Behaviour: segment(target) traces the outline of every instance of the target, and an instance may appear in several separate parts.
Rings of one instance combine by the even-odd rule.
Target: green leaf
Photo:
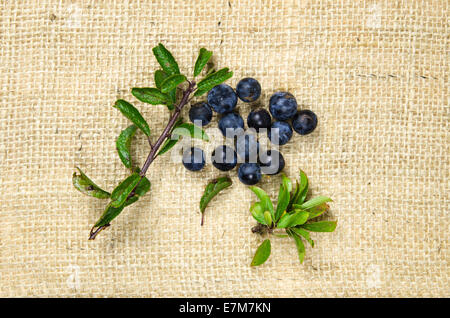
[[[160,44],[152,49],[152,50],[158,62],[161,66],[164,71],[169,75],[178,74],[180,73],[179,68],[179,67],[173,56],[163,45],[164,44],[158,43]]]
[[[264,211],[269,211],[272,217],[273,220],[274,218],[274,210],[272,202],[266,192],[262,189],[256,186],[251,186],[250,188],[251,192],[252,190],[259,199],[264,209]]]
[[[226,188],[230,187],[232,184],[231,178],[227,177],[221,177],[211,181],[206,187],[204,193],[201,198],[200,203],[200,210],[202,214],[202,225],[203,223],[203,216],[206,208],[208,204],[218,193]]]
[[[323,196],[318,196],[300,205],[296,204],[293,205],[295,209],[296,208],[304,210],[310,209],[320,205],[324,203],[332,201],[329,197]]]
[[[290,193],[286,187],[286,185],[283,180],[283,182],[280,186],[280,188],[278,196],[277,208],[275,214],[275,222],[277,222],[283,213],[287,208],[289,204],[290,197]]]
[[[119,207],[124,204],[126,200],[132,191],[140,181],[140,176],[139,174],[135,172],[129,176],[118,185],[113,191],[111,195],[111,205],[116,208]]]
[[[198,76],[206,65],[210,59],[212,55],[212,52],[205,49],[206,48],[201,48],[199,52],[199,54],[195,64],[194,71],[194,77]]]
[[[264,263],[269,258],[271,251],[271,244],[269,239],[265,239],[262,243],[257,249],[251,263],[251,266],[258,266]]]
[[[291,231],[288,232],[288,233],[294,240],[295,241],[298,252],[300,263],[303,263],[305,255],[305,247],[300,237],[295,233]]]
[[[283,173],[282,175],[282,183],[285,187],[288,192],[291,192],[292,190],[292,183],[291,179],[287,178]]]
[[[297,211],[292,214],[285,214],[280,220],[277,225],[277,228],[284,228],[293,227],[298,225],[303,224],[307,221],[309,213],[305,211]]]
[[[72,181],[75,188],[81,192],[87,195],[100,199],[105,199],[110,197],[110,193],[102,189],[98,186],[90,179],[86,176],[80,168],[76,167],[80,174],[78,176],[76,172],[73,173]]]
[[[309,231],[316,232],[333,232],[335,229],[337,225],[337,221],[319,221],[321,222],[310,223],[301,225],[301,227]]]
[[[160,91],[163,82],[168,76],[165,72],[161,70],[157,70],[156,72],[155,70],[154,77],[155,85]]]
[[[122,162],[127,168],[131,169],[132,164],[131,160],[130,149],[131,140],[135,133],[137,129],[137,125],[131,125],[122,131],[116,141],[116,146],[118,153],[119,156]]]
[[[128,199],[127,199],[125,203],[119,207],[113,207],[111,202],[107,205],[102,215],[95,224],[94,227],[99,227],[109,225],[111,221],[117,217],[123,210],[126,207],[138,201],[139,197],[138,196],[134,196]]]
[[[272,219],[271,215],[269,211],[265,211],[263,215],[264,215],[264,219],[266,224],[270,227],[272,226]]]
[[[233,72],[229,72],[229,68],[224,68],[207,76],[203,79],[197,84],[197,90],[194,94],[194,96],[200,96],[212,89],[214,87],[220,84],[233,76]]]
[[[168,76],[165,72],[161,70],[157,70],[154,75],[155,84],[158,89],[162,89],[161,88],[163,82]],[[166,103],[166,104],[169,110],[173,110],[174,109],[174,105],[173,105],[176,101],[176,88],[166,94],[170,97],[170,101],[172,102]]]
[[[320,205],[310,209],[308,211],[310,215],[309,215],[308,219],[312,219],[317,217],[321,215],[326,212],[329,208],[329,205],[326,203],[324,203]]]
[[[205,141],[209,141],[209,137],[208,136],[204,130],[190,123],[185,123],[178,125],[172,132],[172,136],[176,135],[180,136],[187,136],[192,138],[201,139]]]
[[[171,91],[176,89],[178,85],[179,85],[186,81],[187,80],[186,76],[185,76],[181,74],[175,74],[170,76],[163,81],[161,85],[161,92],[164,93],[168,93]]]
[[[250,211],[255,220],[259,223],[266,225],[266,222],[264,216],[264,209],[262,204],[260,203],[262,202],[256,202],[251,206]]]
[[[174,139],[170,138],[172,139],[166,139],[158,153],[158,156],[163,154],[170,150],[171,148],[175,146],[175,145],[179,140],[179,138]]]
[[[309,181],[307,175],[303,172],[305,171],[300,170],[300,194],[298,202],[296,202],[296,204],[300,204],[304,202],[306,198],[308,192],[309,186]]]
[[[135,196],[140,197],[144,196],[150,189],[151,188],[151,184],[147,177],[144,176],[139,183],[135,190],[134,189]]]
[[[170,96],[161,92],[159,89],[155,88],[150,88],[146,87],[144,88],[132,88],[131,92],[132,92],[133,97],[134,96],[139,100],[146,103],[154,105],[161,105],[165,104],[170,103],[172,102]]]
[[[295,228],[291,228],[291,230],[300,236],[301,236],[312,246],[310,247],[314,247],[314,242],[310,237],[310,233],[302,228],[293,227]]]
[[[176,135],[171,135],[171,137],[165,140],[165,141],[161,147],[157,155],[161,155],[167,152],[172,148],[173,148],[180,138]],[[182,124],[183,121],[181,117],[180,117],[177,121],[172,130]]]
[[[121,213],[124,208],[124,206],[123,205],[119,207],[114,207],[109,203],[106,208],[103,214],[102,215],[95,224],[94,227],[98,227],[107,225],[115,218]]]
[[[140,113],[134,106],[124,100],[118,99],[115,104],[114,107],[120,110],[122,114],[126,117],[132,122],[141,130],[142,130],[145,135],[150,136],[150,129],[147,123]]]

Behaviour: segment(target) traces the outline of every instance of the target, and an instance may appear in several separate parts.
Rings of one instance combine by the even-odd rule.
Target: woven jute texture
[[[0,296],[174,297],[229,296],[307,297],[338,296],[449,297],[449,107],[448,76],[449,42],[448,1],[177,1],[99,1],[83,2],[41,1],[1,1],[0,110]],[[149,121],[155,139],[169,119],[165,107],[146,105],[132,98],[130,87],[153,86],[153,73],[158,67],[150,49],[161,42],[172,51],[184,73],[190,74],[200,46],[213,50],[216,67],[228,67],[236,73],[229,83],[234,87],[241,77],[256,77],[262,86],[261,106],[266,107],[272,93],[281,89],[295,94],[301,108],[312,109],[319,117],[318,129],[308,136],[295,135],[289,143],[281,148],[286,160],[285,174],[295,179],[302,168],[310,178],[312,195],[327,195],[335,199],[326,218],[339,220],[335,233],[314,233],[315,248],[307,247],[305,263],[300,265],[293,240],[274,237],[269,262],[258,268],[249,267],[254,251],[263,239],[249,230],[255,223],[248,210],[256,196],[238,180],[234,169],[230,174],[235,184],[212,201],[206,212],[205,226],[201,227],[198,203],[207,181],[220,175],[210,164],[200,173],[192,173],[166,156],[158,158],[150,168],[151,192],[124,212],[94,241],[87,241],[89,231],[107,202],[84,196],[72,187],[71,176],[78,165],[97,183],[110,191],[127,173],[116,154],[115,138],[129,123],[112,105],[118,97],[134,103]],[[140,132],[133,144],[133,157],[142,164],[149,147]],[[280,177],[265,178],[261,185],[273,198],[277,195]],[[239,110],[245,118],[252,106],[239,102]],[[216,114],[210,127],[217,124]]]

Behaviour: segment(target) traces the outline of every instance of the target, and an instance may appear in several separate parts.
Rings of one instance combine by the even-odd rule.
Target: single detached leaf
[[[230,187],[232,184],[231,178],[227,177],[221,177],[211,181],[206,187],[205,191],[201,198],[200,203],[200,210],[202,214],[202,225],[203,223],[203,216],[206,208],[208,204],[218,193],[226,188]]]
[[[252,190],[259,199],[264,209],[264,211],[269,211],[272,217],[273,220],[274,218],[274,210],[272,202],[266,192],[262,189],[256,186],[251,186],[250,188],[251,192]]]
[[[120,110],[122,114],[126,117],[132,122],[141,130],[142,130],[145,135],[150,136],[150,129],[147,123],[140,113],[134,106],[124,100],[118,99],[115,104],[114,107]]]
[[[280,220],[277,225],[278,228],[285,228],[292,227],[303,224],[307,221],[309,213],[305,211],[299,211],[301,210],[297,211],[292,214],[285,214]]]
[[[72,179],[73,184],[76,189],[85,194],[99,199],[105,199],[110,197],[110,193],[102,189],[98,186],[90,179],[86,176],[80,168],[76,167],[78,170],[80,174],[78,176],[76,172],[74,172]]]
[[[298,252],[300,263],[303,263],[305,255],[305,247],[301,239],[295,232],[289,231],[289,232],[294,240],[295,241]]]
[[[264,263],[269,258],[271,251],[271,244],[269,239],[265,239],[262,243],[257,249],[251,263],[251,266],[258,266]]]
[[[113,191],[111,195],[111,201],[112,199],[111,205],[114,207],[119,207],[124,204],[126,200],[132,191],[140,181],[140,176],[139,174],[135,172],[129,176],[118,185]]]
[[[194,94],[194,96],[200,96],[212,89],[214,87],[220,84],[233,76],[233,72],[230,72],[228,68],[224,68],[207,76],[203,79],[197,84],[197,90]]]
[[[132,165],[130,152],[130,148],[131,140],[135,133],[137,129],[137,125],[131,125],[122,131],[116,141],[116,146],[118,153],[119,156],[122,162],[126,167],[130,169]]]
[[[199,127],[194,125],[190,123],[183,123],[174,128],[172,132],[172,136],[176,135],[180,136],[188,136],[192,138],[201,139],[205,141],[209,141],[209,138],[205,131]]]
[[[251,206],[250,211],[255,220],[259,223],[266,225],[266,222],[264,216],[264,208],[261,202],[256,202]]]
[[[163,81],[161,85],[161,92],[164,93],[168,93],[173,90],[177,88],[177,86],[181,84],[187,80],[186,76],[185,76],[181,74],[175,74],[170,76]]]
[[[164,44],[158,43],[160,44],[152,49],[152,50],[158,62],[161,66],[164,71],[169,75],[178,74],[180,73],[179,68],[179,67],[173,56],[163,45]]]
[[[194,77],[198,76],[206,65],[210,59],[212,55],[212,52],[205,49],[206,48],[201,48],[199,52],[199,54],[194,67]]]
[[[315,207],[308,210],[309,214],[309,215],[308,219],[312,219],[317,217],[321,215],[326,212],[329,208],[329,205],[326,203],[324,203],[320,205]]]
[[[161,105],[169,103],[172,103],[171,98],[169,95],[165,94],[158,89],[156,88],[150,88],[147,87],[143,88],[132,88],[132,95],[136,97],[139,100],[146,103],[154,105]]]
[[[295,227],[290,229],[297,234],[305,239],[311,246],[312,247],[314,247],[314,242],[310,237],[310,233],[302,228],[299,228]]]
[[[319,196],[307,201],[300,205],[296,204],[292,205],[295,207],[293,208],[298,208],[304,210],[310,209],[320,205],[324,203],[332,201],[329,197],[323,196]]]
[[[277,206],[275,213],[275,222],[277,222],[283,213],[287,208],[289,204],[290,198],[290,194],[287,188],[286,187],[287,185],[283,182],[280,186],[280,190],[279,190]]]
[[[310,223],[301,225],[301,227],[309,231],[316,232],[333,232],[335,229],[337,225],[337,221],[319,221],[321,222]]]

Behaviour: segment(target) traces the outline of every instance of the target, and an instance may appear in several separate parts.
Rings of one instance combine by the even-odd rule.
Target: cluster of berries
[[[265,109],[261,108],[251,111],[247,118],[248,130],[244,129],[244,120],[238,113],[233,111],[237,105],[238,98],[247,103],[254,102],[261,96],[261,87],[258,81],[252,78],[244,78],[238,84],[235,91],[229,85],[223,84],[218,85],[209,91],[206,102],[200,102],[190,107],[189,116],[190,120],[197,125],[205,126],[210,122],[214,111],[222,115],[219,121],[218,126],[223,135],[234,140],[234,149],[226,145],[219,146],[212,152],[211,161],[216,168],[222,171],[229,171],[237,165],[239,160],[238,176],[241,182],[247,185],[253,185],[259,182],[264,174],[272,175],[277,174],[284,168],[285,162],[281,153],[274,149],[261,151],[257,135],[266,132],[269,139],[274,145],[285,145],[291,138],[294,130],[302,136],[310,133],[317,127],[317,117],[311,110],[297,110],[298,106],[295,97],[287,92],[276,92],[271,96],[269,104],[269,112]],[[200,171],[205,165],[205,158],[203,150],[199,148],[193,147],[184,152],[182,162],[189,171]],[[273,124],[271,114],[275,120]]]

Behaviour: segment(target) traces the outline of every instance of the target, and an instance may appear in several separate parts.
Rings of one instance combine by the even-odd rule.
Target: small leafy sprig
[[[161,43],[152,50],[161,68],[154,73],[155,87],[132,88],[131,92],[133,96],[142,102],[153,105],[165,105],[172,114],[164,130],[154,143],[152,141],[151,130],[149,125],[137,108],[127,101],[120,99],[112,105],[133,123],[121,132],[115,142],[119,157],[125,167],[131,170],[131,174],[117,185],[111,193],[100,188],[78,168],[79,173],[73,173],[73,184],[81,193],[100,199],[110,199],[102,215],[91,229],[89,239],[93,240],[102,230],[109,226],[111,221],[119,215],[123,209],[137,201],[150,190],[151,183],[145,176],[152,162],[159,156],[169,151],[178,141],[180,136],[187,136],[208,141],[209,137],[202,129],[190,123],[183,123],[180,115],[184,106],[189,103],[192,96],[201,96],[217,85],[232,77],[233,73],[227,68],[209,72],[197,83],[193,80],[188,80],[186,76],[180,73],[179,66],[171,53]],[[132,139],[138,129],[144,134],[148,141],[150,148],[148,156],[140,169],[134,165],[130,153],[130,147]],[[212,55],[211,51],[201,48],[194,67],[194,78],[201,74]],[[181,90],[182,94],[177,94],[177,90]]]
[[[292,180],[283,175],[278,196],[278,201],[275,209],[270,198],[265,191],[258,187],[254,186],[249,188],[256,194],[260,201],[254,203],[250,209],[251,214],[258,223],[251,231],[262,235],[271,234],[280,237],[291,237],[295,242],[298,252],[300,263],[303,263],[305,255],[305,247],[302,238],[306,241],[314,248],[314,242],[311,238],[309,232],[333,232],[337,225],[337,221],[320,221],[316,222],[310,221],[326,212],[329,208],[328,202],[333,201],[329,198],[322,195],[306,201],[309,185],[308,178],[304,172],[300,170],[300,183],[296,180],[296,188],[293,190]],[[269,239],[265,239],[257,249],[250,266],[258,266],[262,264],[269,258],[271,251],[271,243]],[[275,231],[284,230],[287,234],[280,234]]]

